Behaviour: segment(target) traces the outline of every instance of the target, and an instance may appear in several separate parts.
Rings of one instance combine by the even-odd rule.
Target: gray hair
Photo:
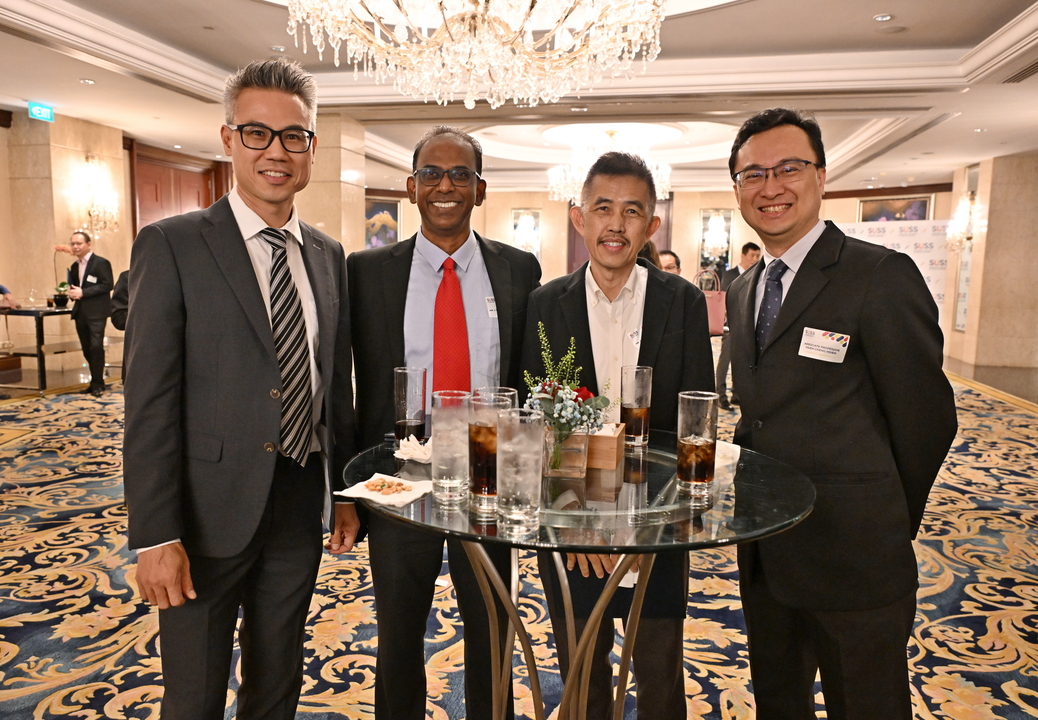
[[[239,96],[244,90],[253,89],[274,90],[291,94],[299,98],[305,105],[308,117],[309,129],[315,129],[317,106],[317,86],[313,76],[296,61],[280,57],[271,60],[255,61],[228,77],[223,96],[226,124],[234,124],[234,114]]]

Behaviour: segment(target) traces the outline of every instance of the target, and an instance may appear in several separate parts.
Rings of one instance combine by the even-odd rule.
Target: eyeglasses
[[[274,130],[263,125],[255,124],[247,124],[243,125],[227,125],[229,129],[238,131],[243,145],[247,148],[257,150],[266,150],[277,136],[285,150],[292,153],[304,153],[310,149],[315,132],[308,130],[296,128],[288,128],[281,130]]]
[[[779,183],[791,183],[802,179],[804,172],[809,165],[821,166],[813,162],[799,159],[786,161],[776,166],[767,168],[750,168],[739,172],[733,175],[733,179],[740,188],[752,188],[761,186],[766,182],[768,171]]]
[[[473,180],[480,180],[480,175],[476,172],[467,168],[453,168],[446,170],[434,167],[425,167],[415,171],[413,175],[420,183],[426,186],[434,186],[439,185],[445,173],[455,187],[466,187],[472,184]]]

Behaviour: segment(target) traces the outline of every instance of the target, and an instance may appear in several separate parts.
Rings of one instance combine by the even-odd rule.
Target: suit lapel
[[[754,332],[756,319],[754,315],[756,288],[764,265],[763,261],[758,261],[747,273],[748,277],[742,286],[743,290],[735,295],[729,309],[736,316],[729,318],[730,327],[734,328],[738,327],[747,329],[745,333],[731,332],[732,350],[732,364],[749,367],[756,366]]]
[[[476,239],[479,246],[494,294],[497,312],[500,344],[500,376],[502,384],[509,377],[512,341],[512,287],[510,263],[501,256],[498,249],[476,234]]]
[[[638,365],[656,367],[658,353],[676,291],[668,284],[663,272],[648,267],[644,304]]]
[[[762,350],[762,353],[780,337],[810,305],[818,294],[830,280],[821,269],[837,261],[843,242],[843,235],[834,226],[829,225],[808,253],[796,274],[781,307],[767,344]]]
[[[276,358],[276,354],[270,322],[250,257],[228,201],[225,196],[205,212],[205,216],[213,225],[202,230],[202,235],[209,247],[212,254],[254,328],[259,338],[272,357]]]
[[[388,259],[382,263],[383,283],[383,300],[390,353],[394,366],[404,366],[405,362],[405,353],[403,329],[408,286],[416,239],[416,235],[405,241],[393,245]]]
[[[582,367],[582,384],[597,395],[599,391],[590,331],[585,280],[585,273],[589,270],[586,262],[579,270],[573,273],[559,299],[559,304],[571,335],[574,339],[577,355],[577,361]],[[564,347],[560,352],[566,352]]]
[[[332,314],[332,305],[329,301],[333,296],[332,288],[333,284],[329,259],[323,240],[315,236],[305,224],[299,223],[302,239],[302,256],[314,299],[318,322],[318,335],[320,339],[319,357],[322,361],[320,365],[323,368],[331,367],[332,358],[330,353],[335,349],[333,336],[337,323]]]

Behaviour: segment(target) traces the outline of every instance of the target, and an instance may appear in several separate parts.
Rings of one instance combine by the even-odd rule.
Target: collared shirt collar
[[[599,302],[610,302],[594,278],[589,264],[585,273],[585,283],[589,307],[595,308]],[[636,263],[629,275],[627,280],[614,301],[619,300],[625,297],[630,298],[635,294],[637,285],[642,274],[647,274],[646,270]]]
[[[470,229],[469,235],[465,242],[451,255],[449,255],[425,237],[421,229],[418,229],[415,251],[432,266],[434,270],[439,271],[446,257],[451,257],[458,268],[464,272],[468,270],[469,265],[478,249],[474,231]]]
[[[819,218],[818,223],[782,255],[781,259],[788,268],[796,274],[810,250],[820,237],[825,228],[825,222]],[[765,269],[776,258],[768,252],[766,246],[762,251],[762,255],[765,262]]]
[[[244,240],[255,236],[269,226],[258,214],[248,206],[238,193],[238,188],[234,187],[228,194],[228,200],[237,223]],[[285,230],[302,246],[302,238],[296,209],[294,205],[289,219],[281,229]]]

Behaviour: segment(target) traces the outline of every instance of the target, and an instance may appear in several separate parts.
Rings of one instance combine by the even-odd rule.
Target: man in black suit
[[[116,329],[125,331],[128,310],[129,294],[129,288],[128,271],[122,271],[118,277],[115,284],[111,299],[111,320],[113,325]]]
[[[68,269],[69,296],[74,302],[71,315],[74,321],[84,357],[87,362],[92,377],[85,391],[99,398],[105,389],[104,376],[104,334],[111,307],[110,296],[113,286],[113,273],[110,261],[93,253],[91,237],[84,231],[75,231],[70,238],[72,253],[78,259]]]
[[[739,546],[740,588],[748,630],[750,666],[759,720],[814,718],[813,680],[820,669],[827,716],[835,720],[910,720],[912,712],[906,653],[913,626],[918,575],[912,542],[921,524],[927,496],[955,434],[957,425],[952,389],[942,370],[942,341],[937,308],[914,262],[906,255],[846,236],[834,225],[818,219],[825,180],[825,155],[818,123],[792,110],[771,108],[751,117],[737,133],[729,163],[742,215],[764,243],[764,261],[732,283],[727,299],[732,348],[733,385],[743,404],[735,435],[736,443],[787,463],[811,477],[818,496],[812,513],[802,523],[771,538]]]
[[[136,582],[143,599],[159,608],[164,692],[163,720],[223,720],[236,623],[240,612],[241,682],[237,695],[238,719],[294,719],[302,682],[304,626],[321,556],[322,511],[330,499],[325,476],[341,484],[342,470],[356,448],[351,386],[349,307],[344,254],[340,244],[299,220],[293,197],[307,185],[315,153],[316,82],[298,64],[281,59],[252,63],[229,78],[225,92],[226,125],[220,130],[224,149],[233,162],[237,186],[208,209],[160,221],[141,230],[132,251],[127,337],[126,417],[124,471],[130,547],[137,550]],[[328,549],[334,554],[351,549],[359,527],[353,504],[336,504]]]
[[[611,400],[619,395],[622,365],[645,365],[653,367],[650,427],[673,432],[677,426],[677,393],[687,390],[709,390],[714,384],[706,304],[702,291],[684,279],[637,260],[638,252],[661,222],[654,214],[656,193],[652,175],[643,160],[630,154],[611,152],[601,156],[590,169],[582,189],[581,206],[572,208],[570,217],[588,249],[590,261],[570,275],[549,282],[531,295],[523,351],[523,368],[537,378],[545,375],[537,328],[542,322],[554,357],[557,361],[575,340],[576,366],[581,367],[581,383],[597,396],[608,385]],[[686,718],[682,645],[688,590],[688,552],[659,552],[651,574],[634,654],[634,666],[638,687],[638,716],[647,720]],[[568,580],[573,596],[578,638],[616,560],[607,555],[568,555]],[[612,675],[609,654],[613,645],[613,624],[603,621],[596,643],[587,716],[597,720],[611,717]],[[553,562],[546,552],[538,556],[563,675],[569,668],[566,629]],[[604,420],[618,421],[618,406],[613,405]]]
[[[727,331],[723,333],[716,371],[716,391],[719,396],[719,404],[723,409],[730,410],[732,406],[728,399],[727,390],[727,377],[730,364],[730,335]],[[761,253],[760,248],[756,243],[748,242],[742,246],[740,258],[740,262],[735,266],[727,269],[721,277],[721,291],[727,291],[733,281],[759,261]],[[732,402],[739,403],[737,396],[733,396]]]
[[[455,128],[436,127],[419,140],[413,156],[413,175],[406,181],[410,201],[419,207],[422,229],[406,241],[352,254],[348,259],[357,383],[357,412],[361,447],[375,445],[394,429],[393,367],[406,366],[428,368],[428,388],[471,390],[481,386],[519,387],[520,342],[525,324],[527,297],[539,283],[540,267],[534,255],[478,236],[470,229],[471,210],[485,199],[486,182],[481,178],[482,150],[476,140]],[[369,517],[369,549],[375,596],[379,639],[375,691],[375,715],[378,720],[419,720],[425,717],[426,693],[424,638],[436,580],[442,564],[444,537],[373,516]],[[490,631],[484,603],[464,550],[457,540],[447,540],[449,564],[465,629],[466,715],[470,720],[491,719]],[[449,264],[459,279],[463,299],[470,371],[458,387],[446,388],[434,370],[435,306]],[[509,577],[510,559],[508,549],[486,548],[504,578]],[[506,716],[513,715],[510,692]]]

